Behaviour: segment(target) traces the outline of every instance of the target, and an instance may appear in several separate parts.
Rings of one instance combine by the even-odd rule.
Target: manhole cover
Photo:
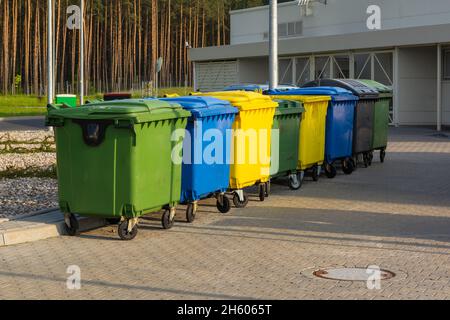
[[[395,273],[386,270],[382,270],[373,268],[331,268],[329,269],[323,269],[315,271],[314,274],[317,277],[331,280],[348,281],[367,281],[375,276],[379,276],[381,280],[387,280],[395,277]]]

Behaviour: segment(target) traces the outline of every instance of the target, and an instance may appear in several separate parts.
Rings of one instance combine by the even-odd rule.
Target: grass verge
[[[47,100],[45,96],[44,97],[21,95],[0,95],[0,118],[5,117],[34,116],[41,116],[46,114],[46,110]],[[189,87],[175,87],[173,88],[163,88],[159,89],[158,94],[161,97],[167,94],[177,94],[181,96],[187,95],[194,90]],[[103,94],[97,93],[85,97],[85,101],[98,99],[102,99]],[[139,91],[132,93],[133,98],[141,98],[146,95]]]

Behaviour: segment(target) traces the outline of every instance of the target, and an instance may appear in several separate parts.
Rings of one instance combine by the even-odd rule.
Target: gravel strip
[[[57,185],[57,181],[53,179],[31,178],[21,178],[19,179],[0,179],[0,218],[9,218],[42,210],[58,206],[58,198],[57,194],[58,190]]]
[[[36,140],[41,141],[48,137],[54,137],[53,131],[43,130],[37,130],[35,131],[13,131],[2,133],[0,133],[0,142],[3,141],[10,139],[8,140],[27,141]]]
[[[45,169],[50,167],[56,164],[56,153],[33,153],[31,154],[0,154],[0,171],[6,171],[8,167],[12,167],[16,169],[24,169],[32,167],[41,168]]]
[[[34,131],[12,131],[1,133],[0,134],[0,141],[4,141],[8,137],[13,140],[27,141],[36,139],[39,140],[43,140],[47,137],[52,137],[54,136],[53,131],[43,130],[36,130]]]
[[[15,217],[58,206],[57,195],[57,181],[49,178],[19,178],[15,179],[0,179],[0,219]],[[43,171],[56,164],[56,153],[48,153],[40,152],[38,153],[8,153],[0,154],[0,172],[6,171],[9,168],[20,170],[30,168],[42,168]],[[12,140],[24,142],[36,141],[40,142],[49,137],[53,137],[53,131],[38,130],[36,131],[13,131],[5,133],[0,133],[0,143]],[[23,144],[12,146],[15,148],[35,149],[41,145]]]

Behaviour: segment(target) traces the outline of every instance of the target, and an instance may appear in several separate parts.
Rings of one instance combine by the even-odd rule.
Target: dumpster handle
[[[76,123],[82,128],[82,133],[85,144],[92,147],[96,147],[100,146],[103,142],[105,138],[106,132],[107,127],[114,123],[111,121],[99,120],[95,121],[87,120],[72,120]]]

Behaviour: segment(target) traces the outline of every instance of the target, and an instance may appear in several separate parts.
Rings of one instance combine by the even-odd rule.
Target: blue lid
[[[335,87],[312,87],[308,88],[293,89],[286,91],[280,91],[276,90],[270,91],[266,94],[273,95],[309,95],[330,96],[334,101],[351,100],[360,100],[357,96],[353,95],[352,92],[343,88]]]
[[[302,86],[304,88],[315,87],[328,86],[344,88],[350,91],[361,99],[378,99],[379,95],[378,91],[369,87],[362,83],[357,80],[351,79],[321,79],[313,81],[307,83]]]
[[[220,115],[225,114],[234,114],[238,113],[238,109],[232,106],[229,101],[226,101],[206,96],[183,96],[185,97],[164,98],[159,100],[168,102],[177,103],[181,105],[184,109],[190,111],[195,118],[200,118],[204,117]]]
[[[245,85],[232,85],[225,88],[224,91],[254,91],[265,90],[269,87],[267,85],[249,84]]]
[[[232,85],[227,87],[222,91],[249,91],[253,92],[260,91],[265,91],[269,90],[269,85],[267,84],[241,84],[239,85]],[[289,90],[299,88],[291,85],[285,85],[282,84],[278,85],[277,90]]]

